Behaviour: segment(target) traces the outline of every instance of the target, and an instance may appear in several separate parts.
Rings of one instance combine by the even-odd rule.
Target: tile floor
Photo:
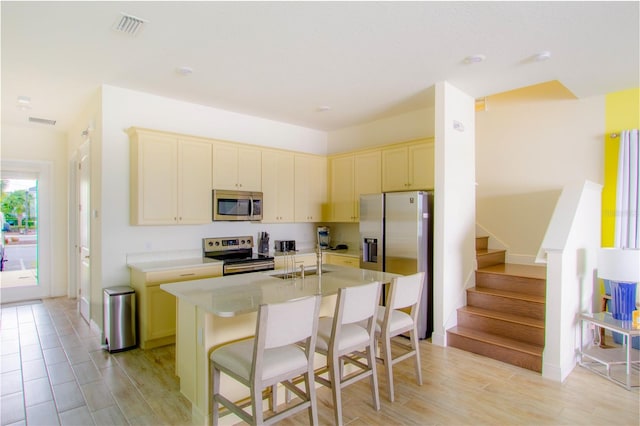
[[[175,346],[170,345],[145,351],[136,349],[110,355],[100,347],[100,338],[80,317],[76,309],[76,301],[62,297],[19,306],[2,304],[0,311],[0,425],[187,425],[191,423],[191,405],[179,392],[178,379],[174,374]],[[562,384],[548,380],[536,373],[453,348],[442,348],[420,341],[424,386],[416,385],[412,361],[400,363],[393,367],[396,385],[396,402],[386,400],[386,380],[382,368],[378,370],[381,410],[377,412],[371,408],[368,380],[352,384],[343,395],[344,424],[352,425],[509,425],[592,425],[615,424],[640,426],[640,405],[639,390],[628,391],[578,366]],[[332,396],[329,390],[323,387],[317,391],[320,424],[333,424]],[[308,424],[306,412],[301,412],[281,424],[295,426]]]
[[[100,338],[77,314],[75,301],[65,298],[56,298],[37,303],[2,306],[0,325],[0,425],[45,425],[186,424],[190,423],[190,404],[179,392],[177,377],[173,376],[174,345],[151,351],[134,350],[113,354],[104,351],[100,345]]]

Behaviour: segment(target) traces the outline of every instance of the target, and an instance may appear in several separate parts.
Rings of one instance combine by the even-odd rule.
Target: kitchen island
[[[192,402],[192,420],[194,424],[208,424],[211,410],[209,399],[209,353],[222,344],[252,336],[255,332],[258,305],[265,303],[277,303],[316,294],[323,295],[320,315],[332,315],[338,288],[360,285],[375,281],[388,284],[397,274],[386,273],[334,265],[323,265],[321,277],[312,270],[307,270],[304,278],[280,278],[284,271],[278,270],[163,284],[159,288],[177,297],[176,374],[180,379],[181,392]],[[248,390],[223,374],[222,386],[227,394],[233,388],[232,398],[239,399],[248,396]],[[238,422],[237,418],[232,415],[220,419],[225,423]],[[323,358],[316,358],[318,362],[324,362]]]

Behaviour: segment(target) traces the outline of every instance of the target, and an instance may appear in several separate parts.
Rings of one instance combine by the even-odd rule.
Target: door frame
[[[43,161],[15,160],[9,160],[1,159],[2,178],[20,178],[21,175],[29,179],[35,176],[38,182],[38,198],[37,202],[38,212],[38,237],[37,244],[38,284],[34,286],[0,288],[0,302],[5,303],[50,297],[52,285],[52,260],[53,246],[51,225],[52,221],[52,194],[53,190],[52,179],[52,172],[53,166],[51,162]]]
[[[90,245],[90,188],[91,182],[90,175],[91,171],[90,148],[91,141],[87,138],[80,146],[76,152],[74,180],[75,184],[74,197],[75,234],[74,253],[74,296],[78,302],[78,309],[82,317],[87,323],[91,324],[91,264],[89,256],[85,257],[82,251],[82,240],[84,234]],[[85,156],[87,160],[83,163],[89,168],[85,169],[89,174],[86,182],[89,187],[87,195],[86,205],[80,206],[83,200],[82,193],[82,181],[84,172],[80,168]],[[84,295],[82,294],[83,280],[88,278],[89,282]],[[83,269],[85,262],[88,263],[88,270],[85,274]],[[87,216],[85,221],[81,220],[83,214]],[[86,301],[86,306],[83,306],[83,301]],[[85,227],[84,231],[82,228],[83,224]]]

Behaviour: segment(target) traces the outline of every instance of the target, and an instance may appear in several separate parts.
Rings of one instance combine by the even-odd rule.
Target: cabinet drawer
[[[334,254],[327,254],[327,263],[332,265],[345,266],[350,267],[359,268],[359,258]]]
[[[211,265],[213,266],[199,268],[170,270],[166,271],[146,272],[145,283],[148,286],[164,283],[184,281],[206,278],[222,276],[222,265]]]

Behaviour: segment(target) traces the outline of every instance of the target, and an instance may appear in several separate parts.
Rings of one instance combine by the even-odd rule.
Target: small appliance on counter
[[[318,245],[321,250],[326,250],[330,248],[330,228],[326,226],[320,226],[318,227],[317,228],[317,241]]]
[[[258,252],[259,254],[268,255],[269,249],[269,234],[266,232],[260,232],[258,240]]]
[[[274,243],[274,248],[276,252],[280,253],[284,253],[295,252],[296,250],[296,241],[294,240],[275,240]]]

